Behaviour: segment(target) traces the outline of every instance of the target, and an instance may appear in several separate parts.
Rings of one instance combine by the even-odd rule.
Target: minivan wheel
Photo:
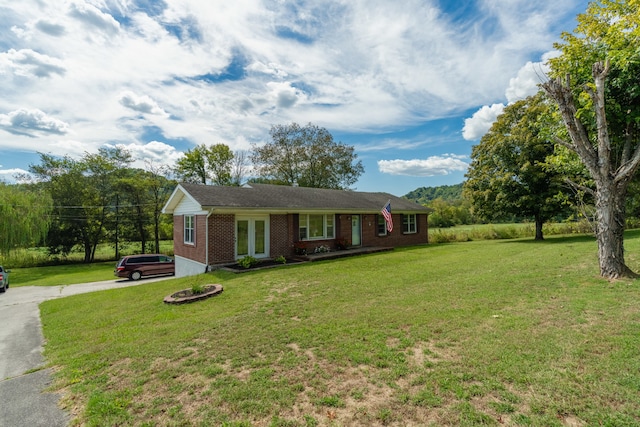
[[[135,271],[131,273],[130,278],[132,280],[138,280],[140,279],[142,275],[140,271]]]

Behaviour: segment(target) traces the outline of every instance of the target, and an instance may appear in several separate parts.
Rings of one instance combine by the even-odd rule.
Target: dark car
[[[0,293],[4,293],[9,287],[9,274],[10,270],[7,270],[0,266]]]
[[[173,259],[167,255],[159,254],[145,254],[141,255],[124,256],[116,265],[114,273],[117,277],[127,278],[131,280],[138,280],[144,276],[167,274],[175,275],[175,264]]]

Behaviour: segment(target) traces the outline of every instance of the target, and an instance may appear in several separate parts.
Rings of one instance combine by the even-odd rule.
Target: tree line
[[[60,157],[40,153],[40,163],[29,165],[30,176],[20,177],[26,183],[11,185],[0,182],[0,255],[6,255],[13,249],[45,245],[51,255],[67,256],[74,248],[81,248],[86,263],[94,262],[97,246],[102,243],[112,243],[115,259],[123,242],[139,244],[138,252],[160,251],[160,240],[172,238],[172,219],[162,215],[162,209],[178,181],[210,185],[240,185],[246,180],[280,184],[345,189],[355,183],[364,170],[352,147],[336,141],[328,131],[310,123],[305,126],[293,124],[272,126],[270,133],[272,141],[262,146],[254,146],[251,152],[240,151],[234,152],[225,144],[199,145],[189,150],[172,167],[147,164],[144,169],[130,167],[134,159],[124,148],[100,148],[97,153],[85,153],[79,160],[66,156]]]
[[[84,261],[88,263],[94,261],[98,245],[102,243],[113,243],[115,257],[119,256],[120,245],[125,242],[135,242],[140,244],[140,253],[150,250],[159,251],[160,239],[171,238],[167,221],[161,214],[161,210],[176,183],[167,177],[169,172],[166,168],[147,164],[146,170],[129,167],[133,160],[130,153],[120,148],[101,148],[96,154],[86,153],[78,160],[68,156],[58,157],[47,154],[40,154],[40,163],[30,165],[30,172],[35,179],[29,184],[19,184],[14,187],[20,189],[25,201],[33,194],[46,194],[36,205],[41,213],[38,229],[41,230],[40,239],[24,239],[18,247],[28,247],[42,244],[46,246],[50,254],[66,256],[75,248],[80,247],[84,253]],[[6,253],[17,246],[3,247],[2,251]]]

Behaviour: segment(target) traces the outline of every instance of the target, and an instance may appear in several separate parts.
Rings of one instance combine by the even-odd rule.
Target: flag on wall
[[[385,219],[386,225],[388,232],[391,232],[393,229],[393,224],[391,212],[390,199],[382,209],[381,212]]]

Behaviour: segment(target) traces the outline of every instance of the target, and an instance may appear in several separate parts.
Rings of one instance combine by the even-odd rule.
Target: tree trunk
[[[160,253],[160,242],[159,223],[159,219],[157,214],[155,215],[154,224],[154,231],[155,249],[155,253]]]
[[[155,253],[160,253],[160,219],[161,209],[158,203],[158,198],[157,194],[155,198],[156,200],[154,210],[154,231],[155,249]]]
[[[544,239],[542,230],[544,222],[540,216],[536,215],[535,220],[535,240],[542,240]]]
[[[625,218],[626,182],[620,183],[616,186],[612,181],[605,183],[598,183],[596,195],[596,234],[600,272],[601,276],[606,278],[615,279],[622,277],[637,277],[634,272],[626,266],[624,256],[624,238]]]
[[[91,241],[88,235],[88,233],[86,229],[86,224],[85,226],[85,230],[82,231],[83,237],[84,259],[84,263],[91,263]]]

